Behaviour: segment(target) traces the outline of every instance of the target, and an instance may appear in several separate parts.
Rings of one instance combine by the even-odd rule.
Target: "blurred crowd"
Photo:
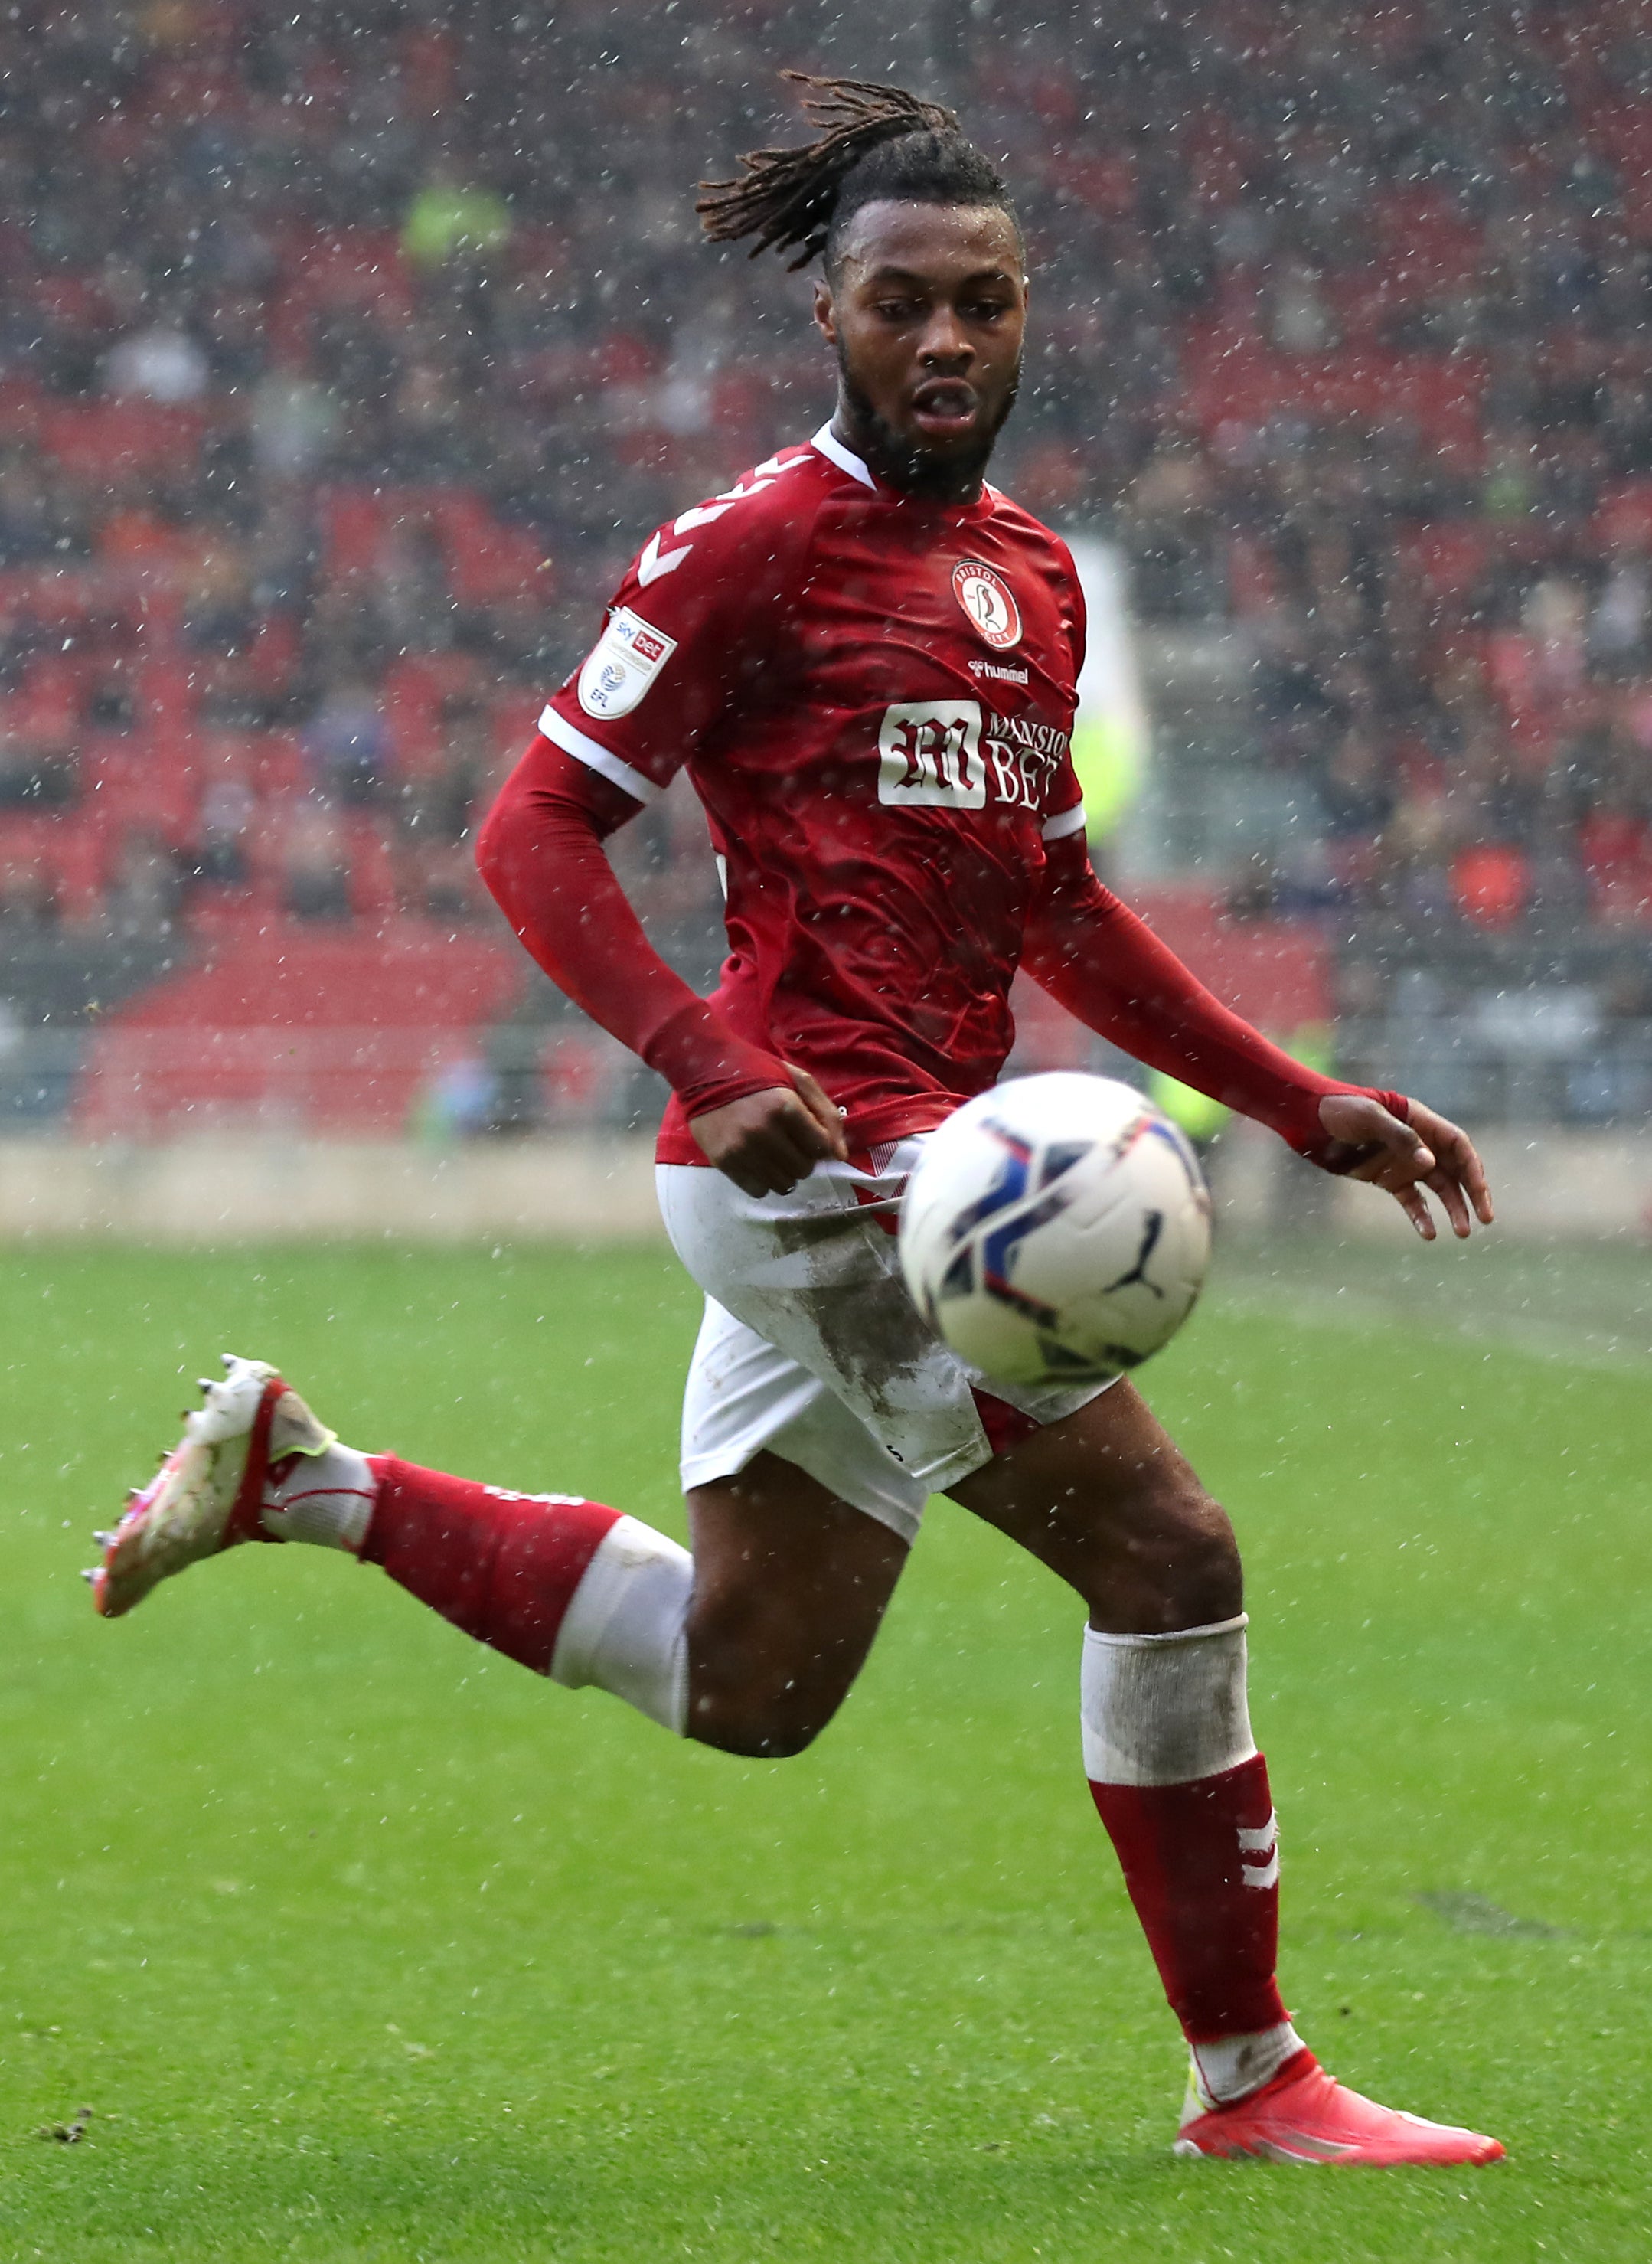
[[[1006,0],[931,0],[900,51],[867,0],[825,11],[782,0],[703,5],[359,0],[304,12],[266,0],[83,0],[0,21],[0,922],[156,925],[282,911],[296,920],[464,919],[478,909],[467,841],[477,809],[592,631],[596,605],[644,532],[821,418],[831,389],[800,278],[698,243],[692,185],[752,144],[789,138],[779,64],[926,77],[1013,180],[1035,260],[1037,344],[996,478],[1047,518],[1114,530],[1131,559],[1136,613],[1164,635],[1236,635],[1254,672],[1256,758],[1290,781],[1299,846],[1247,877],[1235,909],[1311,913],[1352,905],[1496,928],[1542,914],[1628,925],[1652,919],[1652,47],[1643,0],[1401,1],[1369,11],[1300,0],[1012,9]],[[628,877],[670,918],[689,918],[710,883],[691,817],[668,808],[633,831]]]

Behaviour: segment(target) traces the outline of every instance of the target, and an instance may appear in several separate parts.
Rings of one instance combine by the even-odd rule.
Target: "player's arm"
[[[819,1158],[847,1152],[838,1114],[813,1078],[741,1038],[653,949],[609,862],[603,843],[641,807],[629,794],[541,737],[537,738],[504,787],[478,837],[477,862],[482,876],[525,947],[565,994],[668,1081],[681,1098],[706,1158],[750,1194],[786,1191],[807,1175]]]
[[[1487,1225],[1494,1215],[1482,1167],[1468,1136],[1420,1102],[1324,1078],[1273,1045],[1209,992],[1149,928],[1096,878],[1080,832],[1050,842],[1045,885],[1028,930],[1022,961],[1028,973],[1076,1018],[1134,1057],[1273,1128],[1300,1154],[1326,1171],[1370,1182],[1393,1194],[1424,1239],[1436,1232],[1423,1187],[1434,1192],[1460,1237],[1470,1232],[1471,1213]]]

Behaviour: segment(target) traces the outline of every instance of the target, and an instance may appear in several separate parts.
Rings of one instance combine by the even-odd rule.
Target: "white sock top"
[[[1163,1635],[1118,1635],[1086,1628],[1081,1678],[1081,1719],[1085,1772],[1091,1782],[1130,1786],[1156,1786],[1192,1781],[1235,1767],[1255,1754],[1246,1695],[1245,1615],[1221,1622]]]

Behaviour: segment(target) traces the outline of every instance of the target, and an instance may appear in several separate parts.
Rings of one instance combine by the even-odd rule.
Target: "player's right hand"
[[[691,1130],[709,1161],[750,1196],[789,1193],[822,1158],[847,1159],[848,1149],[839,1113],[808,1071],[787,1063],[792,1087],[774,1087],[747,1095],[691,1119]]]

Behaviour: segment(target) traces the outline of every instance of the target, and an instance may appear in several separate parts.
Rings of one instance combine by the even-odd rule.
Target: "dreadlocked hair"
[[[852,213],[873,200],[996,206],[1017,220],[1006,184],[987,158],[967,140],[953,111],[895,86],[820,77],[787,69],[781,76],[809,91],[803,102],[809,122],[821,129],[817,139],[801,148],[759,149],[741,156],[743,175],[726,182],[702,182],[696,208],[709,240],[731,243],[753,235],[752,258],[769,248],[798,250],[787,266],[794,272],[824,253],[830,268],[834,242]]]

